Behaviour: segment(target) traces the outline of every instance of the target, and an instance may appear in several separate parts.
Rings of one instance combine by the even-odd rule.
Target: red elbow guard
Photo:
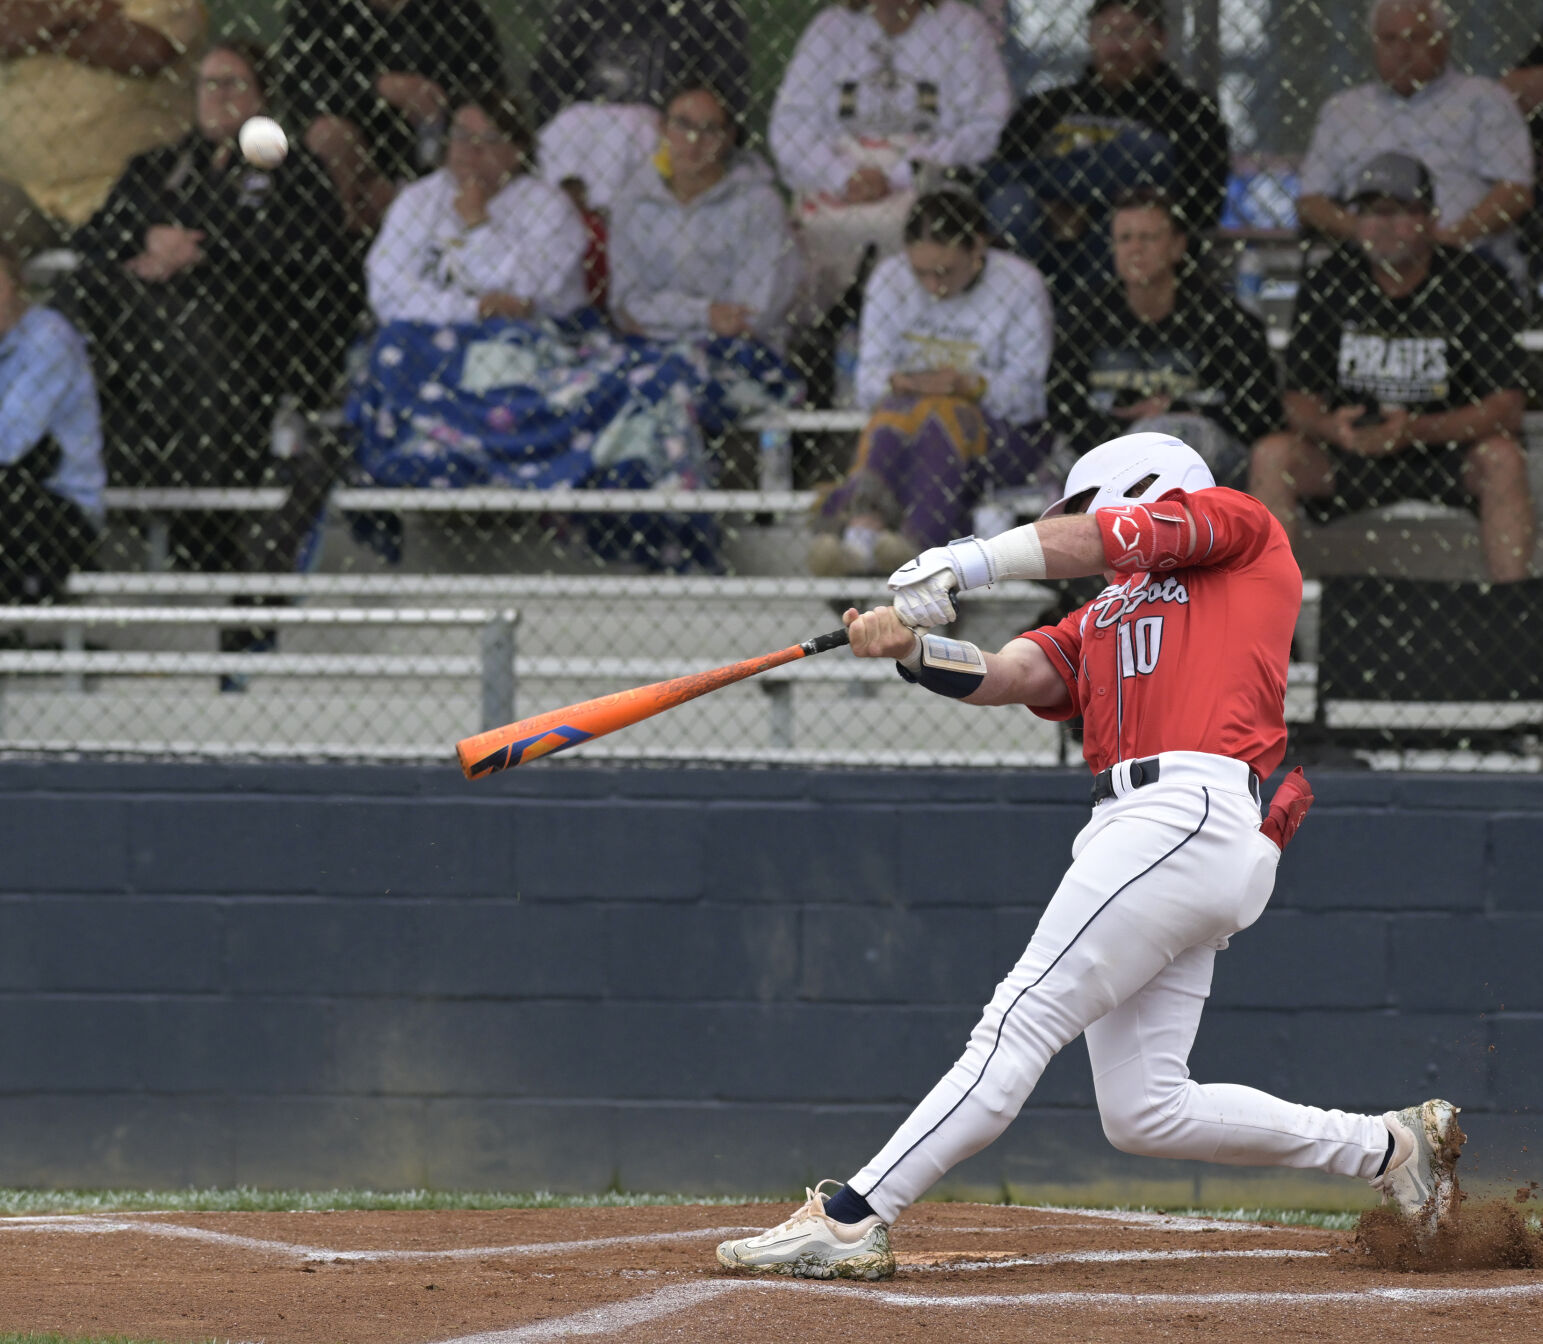
[[[1174,569],[1186,561],[1190,547],[1190,525],[1183,508],[1176,502],[1132,503],[1099,509],[1094,516],[1100,528],[1105,558],[1113,571],[1134,573]]]

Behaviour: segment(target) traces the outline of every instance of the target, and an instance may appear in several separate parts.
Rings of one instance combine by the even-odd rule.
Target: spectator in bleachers
[[[1524,405],[1522,355],[1514,339],[1523,324],[1521,305],[1501,270],[1482,257],[1442,243],[1436,223],[1434,179],[1422,162],[1403,154],[1383,153],[1365,165],[1346,191],[1356,228],[1355,245],[1334,253],[1305,278],[1287,358],[1284,431],[1262,440],[1254,447],[1249,490],[1272,509],[1296,545],[1303,503],[1316,521],[1409,498],[1477,509],[1485,568],[1492,581],[1525,579],[1533,552],[1534,522],[1525,457],[1519,438]]]
[[[670,92],[692,83],[724,90],[735,117],[743,115],[750,85],[746,16],[740,3],[711,3],[706,0],[639,0],[624,4],[609,0],[590,0],[561,8],[548,25],[528,76],[534,116],[542,126],[572,103],[661,106]]]
[[[657,339],[751,338],[779,348],[800,271],[797,251],[770,168],[757,152],[738,147],[738,126],[723,96],[697,84],[675,94],[666,105],[662,144],[654,157],[635,172],[615,203],[609,245],[611,315],[623,330]]]
[[[1046,427],[1046,379],[1055,334],[1048,287],[1035,267],[1020,257],[988,247],[986,218],[977,200],[956,190],[921,195],[906,221],[904,253],[879,262],[868,282],[862,313],[857,386],[859,404],[871,412],[850,475],[824,500],[809,565],[817,575],[888,573],[922,550],[968,532],[971,512],[988,487],[1024,485],[1048,456],[1052,438]]]
[[[29,304],[23,289],[21,254],[9,244],[0,243],[0,526],[5,537],[0,549],[0,604],[50,599],[69,573],[87,562],[102,521],[105,476],[98,401],[84,340],[58,311]]]
[[[335,185],[351,231],[374,231],[400,185],[439,166],[452,109],[506,87],[498,32],[483,0],[289,0],[280,44],[282,105],[304,126],[304,142],[323,162]]]
[[[583,207],[608,213],[620,191],[638,167],[656,152],[661,134],[661,117],[657,107],[639,104],[574,103],[565,108],[538,131],[538,170],[543,179],[557,187],[573,181],[583,188]]]
[[[672,92],[692,85],[719,89],[736,121],[742,117],[750,85],[746,17],[739,3],[705,3],[701,0],[592,1],[560,8],[549,22],[528,79],[536,118],[539,171],[554,186],[576,179],[583,187],[583,208],[605,216],[636,169],[656,151],[660,135],[660,109]]]
[[[199,63],[195,129],[178,142],[132,160],[102,208],[73,238],[81,257],[74,300],[95,347],[112,476],[129,485],[251,485],[261,480],[268,460],[269,428],[278,399],[290,394],[309,406],[329,397],[340,374],[342,348],[359,306],[345,266],[341,211],[330,181],[315,158],[298,145],[278,168],[260,171],[243,161],[235,140],[242,123],[266,108],[263,50],[242,38],[216,40]],[[194,564],[233,563],[231,516],[201,518],[183,530]]]
[[[567,316],[587,303],[584,261],[590,237],[570,196],[527,171],[529,137],[518,104],[502,94],[461,104],[453,111],[446,166],[403,188],[391,205],[366,261],[370,304],[378,321],[443,323]]]
[[[769,126],[769,141],[782,181],[796,193],[795,211],[808,268],[807,301],[811,317],[819,317],[843,294],[870,245],[883,256],[900,249],[907,214],[918,193],[939,185],[952,170],[973,169],[993,154],[1011,107],[1011,94],[995,35],[980,11],[958,0],[844,0],[821,11],[802,34],[778,91]]]
[[[1216,225],[1225,201],[1229,168],[1228,132],[1212,99],[1185,81],[1164,58],[1168,39],[1164,0],[1095,0],[1088,13],[1090,62],[1080,80],[1027,97],[1012,114],[981,192],[999,239],[1039,263],[1056,290],[1079,302],[1108,278],[1108,214],[1111,203],[1126,191],[1143,186],[1166,190],[1185,233],[1195,239]]]
[[[739,0],[585,0],[554,8],[528,76],[534,122],[542,127],[571,103],[662,106],[668,94],[691,83],[722,89],[736,118],[743,116],[750,85],[747,18]]]
[[[1514,97],[1527,123],[1531,145],[1535,184],[1539,166],[1543,164],[1543,26],[1531,47],[1516,67],[1505,74],[1501,81]],[[1523,217],[1520,226],[1520,243],[1530,269],[1534,291],[1543,277],[1543,207],[1534,194],[1533,206]]]
[[[1496,259],[1522,288],[1525,274],[1517,240],[1517,225],[1532,203],[1534,176],[1529,134],[1515,102],[1500,82],[1450,69],[1451,17],[1443,0],[1381,0],[1371,13],[1371,33],[1377,80],[1330,97],[1320,112],[1301,171],[1300,222],[1334,239],[1354,239],[1360,230],[1356,214],[1343,204],[1357,173],[1370,157],[1389,150],[1415,156],[1426,164],[1434,182],[1437,243],[1474,248]]]
[[[1203,277],[1188,255],[1189,240],[1169,196],[1145,187],[1116,200],[1109,223],[1116,281],[1101,292],[1063,312],[1052,369],[1050,397],[1056,426],[1078,454],[1119,435],[1147,431],[1171,433],[1187,442],[1205,457],[1218,484],[1235,485],[1246,471],[1249,445],[1280,425],[1279,390],[1264,323]]]
[[[9,239],[28,253],[57,244],[70,229],[85,222],[102,202],[132,156],[178,139],[191,125],[193,72],[208,24],[202,0],[0,0],[0,239]]]

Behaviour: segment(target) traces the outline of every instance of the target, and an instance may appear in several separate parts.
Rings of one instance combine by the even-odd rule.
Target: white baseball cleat
[[[1465,1137],[1456,1120],[1460,1109],[1445,1100],[1433,1099],[1420,1105],[1385,1114],[1382,1118],[1394,1140],[1394,1151],[1384,1172],[1370,1182],[1386,1199],[1391,1195],[1405,1216],[1414,1222],[1423,1233],[1435,1232],[1458,1207],[1455,1168]]]
[[[807,1191],[808,1201],[783,1223],[754,1237],[723,1242],[717,1249],[717,1261],[727,1269],[774,1273],[813,1279],[848,1278],[875,1280],[892,1276],[896,1265],[889,1245],[887,1225],[874,1215],[853,1224],[840,1224],[824,1213],[825,1196],[820,1192],[825,1184],[840,1185],[834,1181],[823,1181]]]

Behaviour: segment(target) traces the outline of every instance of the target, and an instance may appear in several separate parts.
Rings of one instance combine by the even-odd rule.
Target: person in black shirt
[[[563,106],[576,101],[662,106],[667,96],[690,83],[721,90],[735,118],[743,115],[750,85],[747,17],[738,0],[632,0],[628,3],[591,1],[555,7],[528,75],[533,125],[544,126]]]
[[[1051,375],[1050,396],[1056,426],[1079,455],[1110,438],[1143,431],[1170,432],[1199,450],[1219,484],[1233,484],[1246,468],[1248,445],[1279,426],[1280,406],[1276,375],[1263,322],[1207,281],[1187,259],[1188,240],[1171,200],[1161,192],[1143,187],[1115,201],[1110,226],[1116,281],[1087,302],[1064,311]]]
[[[1514,339],[1524,320],[1519,302],[1503,271],[1480,255],[1435,244],[1430,175],[1420,160],[1387,152],[1371,160],[1358,174],[1351,204],[1357,215],[1357,243],[1330,255],[1304,282],[1287,359],[1285,405],[1287,429],[1255,445],[1249,490],[1270,507],[1296,543],[1301,501],[1320,519],[1409,498],[1477,508],[1486,571],[1495,583],[1524,579],[1533,551],[1534,521],[1524,453],[1518,438],[1525,401],[1522,355]]]
[[[399,184],[438,167],[450,109],[506,87],[498,30],[481,0],[289,0],[279,47],[279,91],[284,109],[304,126],[305,145],[320,158],[334,181],[350,230],[370,233],[378,225]]]
[[[1215,226],[1224,206],[1229,168],[1229,135],[1215,104],[1165,62],[1166,24],[1163,0],[1095,0],[1089,13],[1091,62],[1081,80],[1029,96],[1012,115],[980,189],[1000,238],[1038,263],[1063,295],[1078,273],[1108,274],[1107,227],[1108,206],[1125,191],[1142,185],[1163,188],[1173,199],[1178,220],[1192,237]]]
[[[277,168],[262,171],[244,162],[235,141],[241,123],[265,108],[262,51],[241,38],[215,42],[199,65],[195,129],[181,141],[134,158],[102,207],[72,238],[82,262],[73,282],[72,305],[94,343],[110,476],[125,485],[233,486],[258,484],[269,458],[269,427],[275,407],[285,394],[314,406],[330,394],[341,369],[342,349],[361,301],[345,267],[341,210],[331,183],[316,158],[297,146]]]

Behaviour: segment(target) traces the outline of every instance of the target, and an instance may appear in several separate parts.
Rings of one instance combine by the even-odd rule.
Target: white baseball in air
[[[265,116],[253,116],[240,127],[238,141],[243,157],[254,166],[262,168],[274,168],[283,161],[288,151],[288,140],[281,126],[274,120]]]

